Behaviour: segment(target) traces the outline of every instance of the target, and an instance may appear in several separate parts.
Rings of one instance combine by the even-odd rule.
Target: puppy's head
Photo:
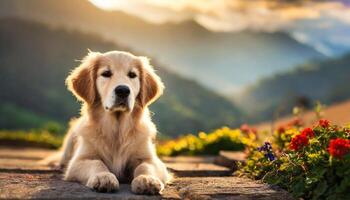
[[[73,71],[68,77],[66,81],[69,89],[78,99],[83,101],[90,106],[102,106],[106,112],[131,112],[135,106],[143,107],[147,106],[159,97],[162,93],[163,89],[163,85],[160,79],[155,73],[147,58],[143,57],[138,57],[126,52],[114,51],[103,53],[91,52],[83,59],[82,64],[75,69]]]

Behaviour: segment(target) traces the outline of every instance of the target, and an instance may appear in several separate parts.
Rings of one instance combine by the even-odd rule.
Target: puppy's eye
[[[133,78],[137,77],[137,74],[134,72],[130,71],[128,74],[128,77],[133,79]]]
[[[105,71],[101,74],[104,78],[105,77],[108,78],[112,76],[112,72],[109,70]]]

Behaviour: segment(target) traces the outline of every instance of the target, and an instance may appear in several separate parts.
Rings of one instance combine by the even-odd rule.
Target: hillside
[[[14,129],[40,127],[53,120],[65,124],[70,117],[78,115],[79,105],[65,87],[64,81],[70,70],[78,64],[75,60],[80,59],[86,54],[88,48],[95,51],[124,50],[128,51],[129,49],[113,43],[101,40],[99,37],[74,31],[69,31],[51,27],[38,23],[14,19],[0,19],[0,26],[0,117],[0,128]],[[166,88],[164,96],[150,109],[155,113],[154,118],[161,132],[169,136],[203,130],[209,130],[224,125],[237,125],[241,115],[231,102],[204,88],[195,82],[181,77],[168,71],[153,59],[152,62],[165,83]]]
[[[145,52],[157,58],[170,69],[187,77],[193,78],[206,87],[225,94],[254,81],[258,78],[291,68],[308,60],[324,56],[310,47],[298,42],[285,33],[280,32],[272,33],[253,32],[227,33],[212,32],[207,30],[193,21],[188,21],[177,24],[168,23],[158,25],[148,23],[139,18],[115,11],[107,11],[99,9],[87,1],[83,0],[76,1],[66,0],[55,1],[37,0],[24,1],[20,0],[2,0],[0,4],[0,16],[15,16],[73,29],[96,33],[111,40],[119,42],[141,52]]]
[[[350,100],[348,100],[343,102],[335,104],[325,108],[322,112],[322,116],[333,124],[337,125],[342,126],[348,125],[350,122]],[[300,117],[305,126],[312,126],[316,124],[318,120],[314,112],[313,111],[309,111],[304,113]],[[280,126],[284,126],[289,123],[294,119],[296,119],[292,116],[287,116],[282,118],[281,118],[274,122],[274,128],[276,129]],[[261,131],[265,130],[270,132],[271,128],[271,122],[263,122],[265,123],[261,123],[254,125],[254,127]]]
[[[349,82],[350,78],[350,54],[349,54],[342,57],[325,61],[305,63],[294,70],[279,74],[269,78],[264,79],[249,87],[244,92],[244,93],[236,97],[236,102],[239,103],[243,110],[248,113],[253,121],[259,121],[271,119],[277,115],[281,116],[287,114],[291,113],[292,107],[298,104],[310,108],[314,102],[318,100],[325,104],[331,104],[345,100],[350,99],[350,86]]]

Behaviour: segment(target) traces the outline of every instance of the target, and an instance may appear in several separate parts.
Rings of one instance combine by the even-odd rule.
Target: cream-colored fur
[[[131,181],[131,191],[138,194],[155,194],[161,192],[169,178],[165,165],[156,155],[154,142],[157,130],[151,120],[148,105],[157,99],[162,94],[163,85],[160,79],[154,72],[147,59],[143,57],[138,57],[126,52],[112,51],[113,52],[101,53],[91,52],[71,74],[67,79],[68,88],[83,104],[81,112],[81,117],[73,121],[64,142],[62,149],[63,153],[60,164],[66,166],[65,175],[65,181],[76,181],[100,192],[108,192],[118,190],[120,181]],[[120,108],[112,103],[115,101],[114,88],[121,84],[126,85],[131,89],[127,107]],[[108,78],[101,76],[105,69],[112,72],[112,76]],[[131,70],[138,76],[134,78],[127,77]]]

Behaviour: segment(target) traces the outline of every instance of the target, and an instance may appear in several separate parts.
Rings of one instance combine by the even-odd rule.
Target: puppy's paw
[[[119,182],[114,174],[113,174],[109,172],[103,172],[99,173],[90,177],[86,185],[86,186],[95,190],[98,192],[110,192],[117,191],[119,188]]]
[[[151,195],[158,194],[163,190],[164,186],[164,185],[157,177],[148,175],[140,175],[133,179],[133,180],[131,184],[131,191],[137,194],[149,194]]]

